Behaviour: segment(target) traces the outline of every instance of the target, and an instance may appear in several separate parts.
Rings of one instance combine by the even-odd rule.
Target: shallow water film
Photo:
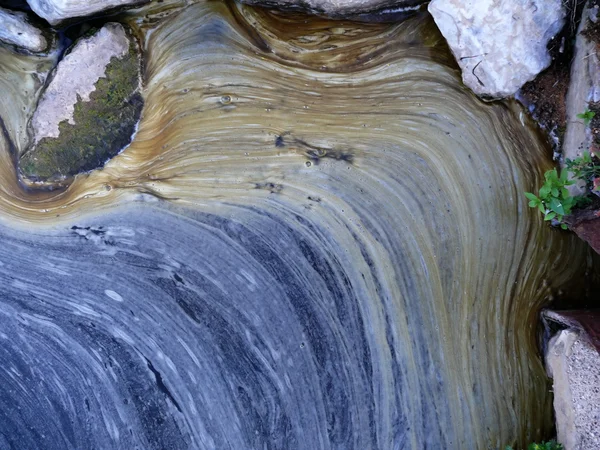
[[[516,104],[484,104],[466,90],[443,41],[427,17],[418,16],[398,24],[353,23],[271,12],[230,3],[181,1],[153,5],[116,16],[136,29],[144,49],[144,110],[133,143],[101,170],[78,176],[67,189],[38,191],[20,187],[14,161],[27,144],[26,124],[52,59],[0,52],[0,115],[2,119],[0,175],[0,449],[494,449],[551,435],[553,425],[550,391],[535,340],[539,309],[561,290],[578,295],[583,275],[593,270],[587,246],[568,234],[550,230],[528,206],[522,193],[538,185],[551,161]]]

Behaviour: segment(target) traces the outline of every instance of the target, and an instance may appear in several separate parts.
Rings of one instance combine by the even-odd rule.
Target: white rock
[[[22,48],[35,53],[44,51],[48,46],[47,41],[40,30],[29,23],[26,14],[12,11],[0,8],[0,41]]]
[[[561,30],[564,23],[566,13],[561,0],[432,0],[428,8],[440,30],[446,39],[462,70],[463,82],[478,95],[500,98],[513,95],[523,84],[535,78],[537,74],[549,66],[551,58],[547,50],[547,42]]]
[[[388,10],[392,12],[399,13],[416,11],[427,0],[241,0],[245,3],[254,4],[270,7],[300,9],[306,10],[334,17],[356,15],[381,10]]]
[[[79,100],[90,101],[90,95],[95,89],[95,85],[99,78],[105,75],[105,70],[113,57],[121,58],[129,49],[130,41],[122,25],[115,23],[108,23],[93,36],[79,40],[74,47],[59,63],[51,81],[42,96],[32,120],[32,129],[34,133],[34,143],[37,144],[43,137],[59,137],[59,123],[65,120],[74,125],[73,117],[75,105]]]
[[[151,0],[27,0],[32,10],[39,16],[47,20],[50,24],[55,25],[66,19],[77,17],[81,17],[90,16],[112,8],[148,3]]]
[[[600,449],[600,429],[597,424],[600,419],[600,353],[576,332],[569,330],[562,330],[550,340],[545,357],[549,376],[553,378],[554,405],[556,420],[558,441],[564,445],[565,450],[577,450]]]

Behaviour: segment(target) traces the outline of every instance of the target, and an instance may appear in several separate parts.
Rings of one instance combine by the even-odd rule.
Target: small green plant
[[[578,114],[577,113],[577,118],[583,119],[586,126],[588,126],[591,121],[594,117],[595,116],[595,112],[591,111],[590,110],[586,108],[585,112]]]
[[[537,443],[532,443],[527,446],[527,450],[564,450],[563,444],[558,443],[554,440],[550,440],[552,441]],[[512,446],[506,446],[504,450],[513,450]]]
[[[575,183],[574,181],[568,179],[568,170],[563,170],[559,176],[557,170],[553,169],[545,173],[545,180],[544,184],[539,191],[538,196],[532,193],[526,192],[525,195],[530,201],[529,206],[533,208],[538,208],[543,215],[545,221],[551,221],[554,219],[561,224],[561,228],[567,230],[567,225],[562,223],[564,215],[570,214],[571,210],[575,203],[575,199],[570,194],[566,187]]]
[[[566,166],[569,171],[572,172],[574,177],[582,180],[586,183],[586,187],[592,190],[593,188],[593,183],[595,178],[600,177],[600,164],[595,164],[596,157],[591,155],[589,151],[585,151],[582,156],[574,159],[575,160],[567,159],[566,162]]]

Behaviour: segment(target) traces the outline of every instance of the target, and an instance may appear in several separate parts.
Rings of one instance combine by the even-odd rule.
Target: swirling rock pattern
[[[421,17],[398,25],[360,24],[282,15],[219,2],[198,3],[181,10],[171,4],[166,20],[155,10],[143,10],[121,17],[140,32],[147,56],[145,106],[138,132],[130,147],[99,171],[77,178],[67,191],[38,194],[23,192],[10,182],[15,170],[3,160],[1,178],[0,352],[0,439],[3,447],[57,449],[297,449],[494,448],[547,435],[552,425],[551,398],[534,339],[537,310],[559,289],[581,293],[583,272],[593,270],[587,248],[576,238],[549,230],[527,206],[522,192],[538,184],[547,162],[540,144],[512,104],[483,105],[465,88],[442,40]],[[9,134],[0,134],[0,149],[7,151]]]

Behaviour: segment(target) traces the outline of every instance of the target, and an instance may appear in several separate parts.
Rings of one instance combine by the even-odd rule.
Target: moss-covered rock
[[[134,38],[128,34],[123,34],[128,41],[122,53],[116,46],[116,55],[108,58],[105,53],[104,58],[109,61],[103,68],[103,74],[92,84],[84,80],[75,91],[69,86],[51,86],[54,81],[60,82],[61,61],[57,68],[57,73],[44,94],[32,121],[33,146],[20,158],[20,169],[23,176],[34,181],[61,181],[79,173],[101,167],[129,143],[139,119],[143,103],[140,93],[140,59],[137,45]],[[87,38],[87,42],[74,44],[86,46],[85,51],[94,51],[89,41],[95,39],[93,35]],[[89,58],[89,54],[81,59],[81,70],[87,69],[84,59]],[[70,70],[77,70],[77,61],[70,61]],[[119,27],[124,32],[120,24],[110,24],[105,26]],[[54,112],[62,120],[55,119]]]

